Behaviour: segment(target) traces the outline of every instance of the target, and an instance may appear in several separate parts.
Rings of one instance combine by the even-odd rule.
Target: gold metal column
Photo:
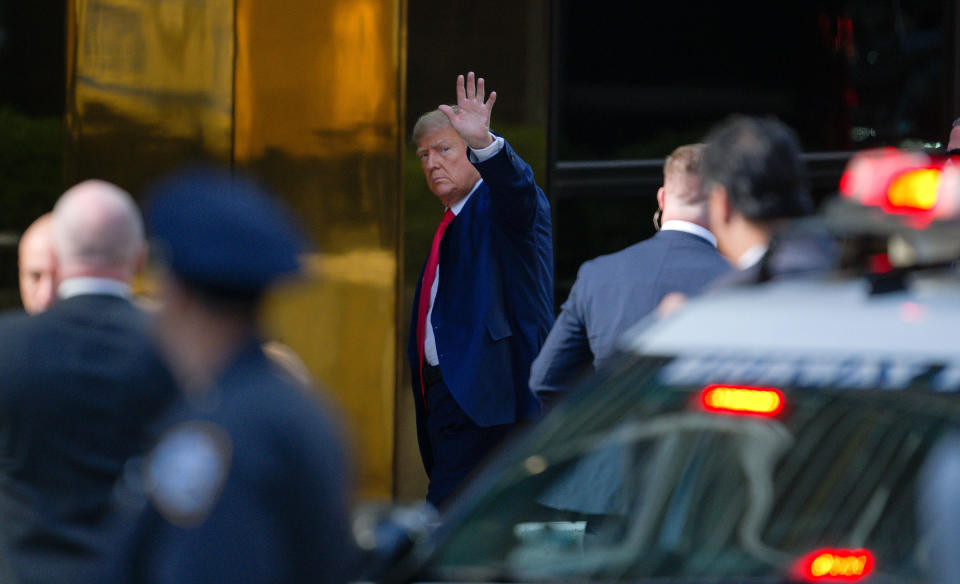
[[[316,244],[308,281],[279,292],[268,303],[267,318],[270,334],[296,351],[346,415],[341,422],[349,439],[361,499],[392,495],[397,362],[397,317],[402,196],[400,183],[404,0],[70,0],[68,4],[67,155],[68,181],[97,177],[113,181],[135,193],[151,178],[181,164],[207,158],[231,163],[261,178],[294,209]]]
[[[234,44],[233,42],[233,0],[165,0],[159,3],[140,0],[73,0],[68,3],[67,114],[67,178],[69,182],[90,177],[106,178],[134,191],[152,177],[188,160],[205,159],[230,160],[231,140]]]
[[[316,376],[332,389],[348,416],[362,497],[390,497],[392,493],[395,395],[397,372],[397,295],[400,215],[403,209],[400,191],[401,35],[400,0],[237,0],[235,162],[265,178],[293,206],[320,248],[312,260],[312,281],[278,295],[268,311],[276,336],[296,349]]]

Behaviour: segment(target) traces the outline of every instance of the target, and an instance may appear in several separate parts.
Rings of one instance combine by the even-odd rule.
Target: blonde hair
[[[440,109],[435,109],[420,116],[414,126],[411,135],[411,141],[416,146],[423,137],[445,128],[453,128],[448,117]],[[452,106],[455,113],[459,111],[457,106]]]
[[[683,203],[689,205],[695,205],[703,203],[707,197],[701,185],[700,168],[705,145],[700,143],[678,146],[666,159],[663,167],[664,179],[664,184],[670,183],[678,187],[674,195]]]

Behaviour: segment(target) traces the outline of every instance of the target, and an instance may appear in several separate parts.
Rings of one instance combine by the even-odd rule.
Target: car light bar
[[[875,208],[888,215],[901,216],[906,224],[924,230],[934,220],[960,221],[960,165],[956,161],[933,156],[917,151],[899,150],[895,148],[878,148],[860,151],[850,159],[841,178],[839,188],[842,197],[863,206]]]
[[[874,565],[874,558],[871,552],[865,549],[821,549],[810,553],[799,561],[796,567],[799,576],[810,582],[854,582],[864,579],[872,572]]]
[[[745,414],[767,416],[775,416],[781,412],[785,404],[783,395],[778,389],[746,386],[718,385],[711,385],[704,388],[701,393],[701,405],[708,411],[716,413]]]
[[[901,173],[893,178],[887,190],[887,201],[892,210],[911,211],[928,211],[936,205],[937,199],[937,193],[941,172],[940,168],[922,168]]]

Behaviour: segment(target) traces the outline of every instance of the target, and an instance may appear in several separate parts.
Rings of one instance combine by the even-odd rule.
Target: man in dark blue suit
[[[112,184],[89,180],[70,189],[58,201],[50,222],[57,299],[49,309],[35,316],[11,315],[0,320],[0,483],[0,577],[2,581],[50,583],[86,581],[111,548],[111,497],[115,481],[121,476],[128,459],[147,450],[148,426],[177,394],[173,380],[150,341],[147,317],[132,302],[130,283],[146,255],[140,212],[128,194]]]
[[[698,293],[711,281],[729,271],[730,267],[717,250],[715,236],[707,229],[707,197],[701,188],[699,168],[703,145],[689,145],[677,148],[666,160],[664,167],[664,185],[656,193],[663,226],[655,236],[613,254],[602,256],[584,263],[541,352],[533,363],[530,381],[531,390],[547,405],[562,394],[577,377],[590,370],[601,367],[616,354],[618,340],[624,331],[651,313],[669,293],[681,293],[686,296]]]
[[[552,234],[548,200],[534,181],[532,170],[503,139],[489,131],[490,114],[496,98],[495,91],[484,101],[484,80],[471,73],[457,80],[457,107],[443,105],[419,118],[412,136],[429,187],[446,209],[415,294],[408,354],[415,397],[418,440],[429,483],[427,500],[439,507],[499,442],[522,421],[539,415],[539,404],[528,388],[529,368],[552,323]]]

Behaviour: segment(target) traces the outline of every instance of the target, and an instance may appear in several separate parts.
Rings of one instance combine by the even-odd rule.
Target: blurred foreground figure
[[[25,310],[29,314],[36,314],[47,309],[55,298],[53,275],[53,240],[51,230],[51,213],[46,213],[34,221],[24,232],[20,239],[18,247],[18,268],[20,297]]]
[[[718,241],[719,250],[741,271],[721,280],[721,284],[759,282],[782,276],[827,269],[833,265],[834,253],[830,239],[818,233],[807,233],[791,224],[791,220],[811,215],[815,209],[807,184],[807,174],[798,140],[790,128],[775,118],[732,116],[715,127],[707,136],[702,166],[702,180],[709,197],[710,226]]]
[[[318,405],[264,354],[256,318],[265,292],[272,283],[297,271],[305,242],[281,209],[256,187],[224,172],[201,170],[174,176],[156,186],[147,211],[148,226],[165,268],[158,277],[159,308],[156,318],[156,334],[185,395],[164,421],[166,430],[145,462],[144,485],[146,501],[127,544],[120,581],[171,583],[284,582],[343,583],[353,565],[345,486],[347,479],[339,439]]]
[[[0,319],[0,475],[0,536],[3,558],[0,580],[37,583],[82,582],[108,552],[108,522],[112,489],[124,469],[125,460],[147,448],[144,430],[152,419],[177,395],[172,380],[149,340],[147,317],[132,304],[129,283],[142,263],[146,251],[139,211],[128,194],[112,184],[89,180],[70,189],[58,200],[49,223],[53,242],[58,301],[43,313],[30,317],[20,314]],[[31,244],[27,233],[20,247]]]
[[[615,253],[594,258],[581,266],[570,294],[531,369],[530,388],[546,406],[561,397],[578,377],[588,371],[601,368],[617,354],[619,337],[629,328],[648,315],[669,293],[696,294],[716,278],[730,271],[730,264],[717,252],[716,239],[709,229],[706,195],[701,188],[699,173],[703,145],[695,144],[678,147],[667,158],[664,165],[664,182],[656,194],[663,224],[653,237]],[[597,490],[585,489],[586,496]]]

